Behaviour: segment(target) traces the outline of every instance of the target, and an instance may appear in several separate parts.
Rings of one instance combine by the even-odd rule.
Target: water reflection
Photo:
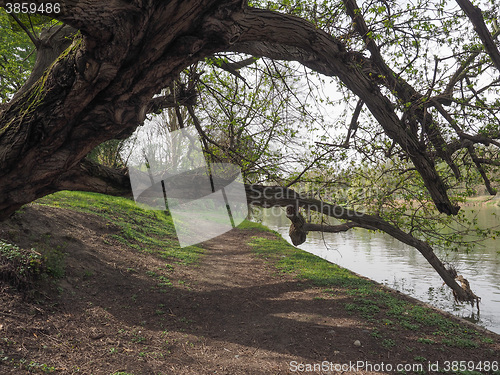
[[[458,272],[468,279],[474,292],[481,297],[481,313],[477,315],[477,310],[469,305],[459,305],[455,303],[450,289],[443,285],[442,280],[417,250],[382,233],[373,233],[360,229],[353,229],[347,232],[334,234],[313,232],[309,234],[306,242],[298,247],[383,284],[419,299],[441,309],[478,324],[500,335],[500,239],[488,239],[483,247],[479,247],[471,253],[437,253],[441,259],[452,264]],[[256,216],[256,220],[277,231],[291,243],[288,233],[289,222],[285,215],[274,208],[273,211],[265,209]],[[500,224],[500,208],[492,207],[484,207],[477,216],[479,226]]]

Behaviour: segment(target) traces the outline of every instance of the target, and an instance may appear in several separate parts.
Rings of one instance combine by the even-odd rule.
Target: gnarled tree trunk
[[[217,3],[229,10],[241,5],[239,1],[180,0],[176,1],[137,1],[133,2],[61,1],[61,12],[52,15],[80,31],[69,47],[60,55],[61,49],[67,47],[66,39],[46,37],[46,51],[41,52],[31,78],[21,92],[2,108],[0,115],[0,219],[7,217],[24,204],[60,189],[66,179],[72,177],[70,171],[77,168],[87,153],[106,140],[127,137],[143,122],[148,110],[157,109],[160,102],[151,103],[153,96],[173,81],[185,67],[228,46],[225,35],[215,35],[201,28],[206,18],[215,13]]]

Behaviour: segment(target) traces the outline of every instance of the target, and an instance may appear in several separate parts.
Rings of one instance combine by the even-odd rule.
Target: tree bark
[[[297,209],[296,206],[291,205],[286,207],[286,214],[287,218],[292,222],[289,229],[289,234],[292,241],[293,245],[297,246],[305,242],[308,232],[305,228],[306,223],[305,220],[301,214]]]
[[[144,121],[147,112],[166,104],[152,98],[164,88],[169,86],[182,70],[193,63],[227,46],[224,36],[208,33],[199,27],[214,10],[213,5],[223,3],[229,10],[241,3],[234,1],[198,0],[114,2],[90,1],[83,2],[73,1],[61,1],[61,12],[53,16],[80,30],[79,34],[62,54],[57,54],[64,45],[53,46],[53,62],[41,58],[35,67],[32,81],[0,111],[0,220],[6,218],[22,205],[56,190],[61,175],[73,169],[95,147],[106,140],[127,137]],[[5,1],[0,0],[0,6],[5,5]]]

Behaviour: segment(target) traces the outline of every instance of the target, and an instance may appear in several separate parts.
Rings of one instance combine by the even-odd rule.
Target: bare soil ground
[[[269,233],[235,230],[202,245],[207,250],[198,263],[186,265],[170,263],[153,255],[130,249],[115,241],[113,235],[118,229],[98,217],[68,210],[31,205],[6,223],[0,224],[0,238],[13,241],[24,247],[31,247],[33,242],[45,239],[47,246],[64,248],[66,272],[63,278],[39,287],[37,293],[22,293],[5,282],[0,282],[0,374],[52,373],[63,374],[287,374],[291,373],[352,374],[374,374],[395,373],[396,364],[423,364],[424,373],[435,373],[428,370],[428,362],[444,364],[445,360],[492,361],[500,359],[500,347],[498,336],[485,334],[486,342],[478,348],[441,347],[418,341],[414,330],[385,330],[386,343],[395,342],[397,346],[385,345],[373,334],[374,323],[344,309],[352,297],[338,288],[335,293],[325,294],[323,289],[288,274],[277,273],[272,264],[254,254],[247,242],[254,236],[274,236]],[[373,365],[386,366],[375,371],[354,370],[349,364],[367,360]],[[309,371],[307,365],[319,365],[324,360],[338,366],[322,371]],[[387,363],[394,367],[392,371],[387,371]],[[353,345],[359,339],[361,346]],[[408,370],[407,374],[419,372]]]

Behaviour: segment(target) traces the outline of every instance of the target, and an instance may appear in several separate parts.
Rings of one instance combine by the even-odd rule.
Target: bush
[[[0,240],[0,279],[8,282],[12,285],[20,289],[26,289],[31,287],[44,271],[44,264],[42,255],[33,249],[22,249],[17,246]]]

